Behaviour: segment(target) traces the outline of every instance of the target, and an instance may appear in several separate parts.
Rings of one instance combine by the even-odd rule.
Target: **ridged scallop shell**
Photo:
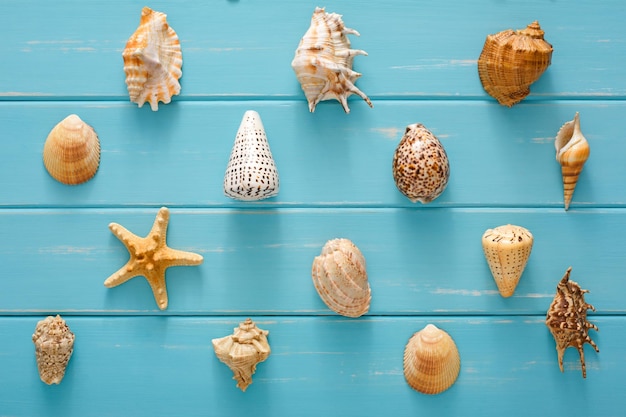
[[[529,86],[539,79],[551,63],[551,58],[553,50],[552,46],[544,40],[544,32],[536,20],[522,30],[513,31],[511,29],[487,36],[482,52],[478,60],[478,69],[480,80],[486,92],[498,100],[500,104],[510,107],[524,99],[530,92]]]
[[[502,297],[508,297],[512,296],[528,261],[533,245],[533,236],[530,231],[522,227],[509,224],[486,230],[482,238],[482,244],[485,256],[495,282]]]
[[[98,169],[100,160],[100,143],[97,135],[93,128],[83,121],[73,113],[61,121],[51,130],[45,142],[43,152],[43,162],[49,174],[59,182],[70,185],[76,185],[87,181],[95,175]]]
[[[432,324],[428,324],[425,328],[413,335],[409,340],[405,348],[403,365],[405,379],[412,388],[424,394],[438,394],[450,388],[456,380],[460,371],[460,356],[456,344],[449,334]]]
[[[237,380],[237,386],[244,392],[252,382],[252,376],[255,372],[257,364],[266,360],[269,356],[271,351],[267,339],[269,332],[258,328],[252,320],[248,318],[237,327],[232,335],[214,339],[212,341],[215,353],[219,360],[227,365],[234,373],[233,379]]]
[[[408,126],[394,154],[392,167],[393,175],[397,188],[413,202],[429,203],[435,199],[443,192],[447,185],[450,171],[449,162],[444,148],[435,135],[433,134],[421,124],[417,123]]]
[[[559,368],[563,373],[563,358],[565,350],[571,346],[578,350],[581,364],[583,378],[586,378],[586,369],[583,344],[588,343],[599,353],[599,349],[587,333],[590,328],[598,331],[598,327],[587,320],[587,310],[595,311],[595,307],[585,302],[584,295],[590,291],[581,289],[578,283],[570,280],[571,267],[570,266],[556,288],[556,294],[548,310],[546,318],[546,324],[555,339],[558,356]]]
[[[142,107],[145,102],[149,102],[152,110],[158,111],[158,102],[170,103],[172,96],[179,94],[181,88],[178,80],[182,75],[182,54],[179,39],[176,33],[168,24],[164,13],[154,11],[147,7],[143,7],[139,27],[128,40],[123,52],[124,68],[126,75],[126,82],[131,101]]]
[[[259,200],[272,197],[279,193],[279,177],[261,119],[258,113],[254,111],[247,111],[244,115],[236,136],[224,177],[224,193],[229,197],[239,200],[250,201]]]
[[[563,185],[565,211],[569,208],[578,179],[589,156],[590,152],[590,148],[586,138],[581,134],[580,126],[579,113],[577,112],[574,119],[565,123],[558,132],[555,140],[556,158],[561,166]]]
[[[63,319],[58,314],[56,317],[50,316],[43,320],[39,321],[33,334],[32,339],[35,345],[35,351],[38,369],[41,380],[47,384],[59,384],[62,380],[65,374],[66,369],[72,354],[75,337]]]
[[[348,317],[359,317],[366,313],[369,309],[371,298],[371,291],[368,281],[365,259],[359,249],[350,240],[341,238],[328,241],[324,246],[320,255],[314,258],[312,269],[312,277],[315,288],[323,301],[330,309],[339,314]]]
[[[353,94],[360,96],[371,107],[373,106],[368,97],[360,90],[354,84],[361,74],[352,70],[354,56],[368,54],[362,50],[351,49],[347,34],[360,35],[356,30],[345,27],[340,15],[335,13],[328,13],[322,8],[317,7],[313,14],[310,27],[301,40],[291,64],[308,102],[310,112],[314,111],[316,106],[321,100],[338,99],[346,113],[350,112],[347,101],[348,97]]]

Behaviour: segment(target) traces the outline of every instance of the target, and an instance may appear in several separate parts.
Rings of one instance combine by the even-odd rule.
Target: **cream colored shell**
[[[565,123],[560,129],[555,139],[556,159],[561,166],[563,184],[564,202],[565,211],[569,208],[578,179],[589,156],[590,152],[590,148],[588,142],[581,132],[579,114],[577,111],[574,119]]]
[[[50,316],[43,320],[39,321],[32,337],[33,342],[35,345],[35,351],[38,369],[41,380],[47,384],[59,384],[62,380],[65,374],[66,368],[73,352],[73,348],[75,337],[63,319],[58,314],[56,317]]]

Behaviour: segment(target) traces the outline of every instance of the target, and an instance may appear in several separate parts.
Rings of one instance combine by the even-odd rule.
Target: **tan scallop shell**
[[[258,328],[252,320],[248,318],[237,327],[232,335],[214,339],[212,341],[215,353],[219,360],[227,365],[234,373],[233,379],[237,380],[237,386],[244,392],[252,382],[252,376],[255,372],[257,364],[266,360],[269,356],[271,351],[267,339],[268,331]]]
[[[590,291],[582,289],[576,282],[569,280],[572,268],[570,266],[556,288],[556,294],[548,310],[546,318],[546,324],[555,339],[559,365],[561,372],[563,372],[563,358],[565,350],[571,346],[578,350],[581,364],[583,378],[586,378],[586,369],[584,353],[584,344],[588,343],[599,353],[598,347],[588,335],[588,330],[593,329],[598,331],[598,327],[587,320],[587,310],[595,311],[595,307],[585,302],[584,295]]]
[[[152,110],[158,111],[158,102],[170,103],[172,96],[179,94],[181,88],[178,80],[182,75],[182,54],[179,39],[176,33],[168,24],[164,13],[154,11],[147,7],[143,7],[139,26],[129,39],[123,52],[124,68],[126,75],[126,82],[131,101],[142,107],[145,102],[149,102]]]
[[[482,238],[482,246],[490,269],[499,291],[502,297],[508,297],[512,296],[528,261],[533,245],[533,236],[530,231],[522,227],[509,224],[486,230]]]
[[[553,50],[552,46],[544,40],[544,33],[536,20],[524,29],[515,31],[511,29],[487,36],[482,52],[478,60],[478,69],[480,80],[486,92],[498,100],[500,104],[510,107],[524,99],[530,92],[529,86],[539,79],[551,63],[551,58]]]
[[[72,185],[83,183],[92,178],[98,170],[100,159],[100,143],[97,135],[93,128],[83,121],[73,113],[61,121],[51,130],[45,142],[43,152],[43,162],[50,175],[61,183]]]
[[[580,127],[579,113],[577,111],[574,119],[565,123],[558,132],[555,140],[556,158],[561,166],[563,185],[565,210],[568,210],[579,176],[590,153],[590,148],[586,138],[581,134]]]
[[[35,351],[38,369],[41,380],[47,384],[59,384],[62,380],[73,351],[73,346],[75,337],[63,319],[58,314],[56,317],[50,316],[43,320],[39,321],[33,334],[32,339],[35,345]]]
[[[392,172],[397,188],[413,202],[429,203],[435,199],[443,192],[447,185],[450,171],[449,162],[444,148],[435,135],[433,134],[421,124],[417,123],[408,126],[393,156]]]
[[[315,288],[323,301],[333,311],[343,316],[355,318],[364,315],[369,309],[371,298],[371,291],[368,281],[365,259],[359,249],[350,240],[341,238],[328,241],[324,246],[320,255],[314,258],[312,269],[312,277]]]
[[[310,112],[314,111],[316,106],[321,100],[338,99],[346,113],[350,112],[347,101],[348,97],[353,94],[360,96],[371,107],[373,106],[369,98],[359,89],[354,84],[361,74],[352,70],[354,56],[368,54],[362,50],[351,49],[347,34],[360,35],[356,30],[345,27],[340,15],[335,13],[328,13],[322,8],[317,7],[313,14],[310,27],[301,40],[291,64],[308,102]]]
[[[405,348],[403,365],[405,378],[408,384],[414,389],[425,394],[437,394],[446,390],[454,384],[460,372],[460,356],[456,344],[448,333],[438,328],[432,324],[428,324],[425,328],[413,335],[409,340]]]

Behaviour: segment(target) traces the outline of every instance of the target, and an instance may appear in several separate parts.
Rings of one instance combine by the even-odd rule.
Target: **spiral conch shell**
[[[486,92],[498,100],[500,104],[510,107],[524,99],[530,92],[529,86],[539,79],[551,63],[551,58],[553,50],[552,46],[544,40],[544,32],[536,20],[524,29],[515,31],[511,29],[487,36],[482,52],[478,60],[478,69],[480,80]]]
[[[97,135],[93,128],[82,121],[77,115],[73,114],[68,116],[56,125],[49,134],[44,144],[43,157],[44,164],[49,174],[59,182],[70,185],[76,185],[86,182],[96,174],[100,161],[100,143]]]
[[[226,364],[234,373],[233,379],[237,380],[237,386],[244,392],[252,382],[252,376],[255,372],[257,364],[266,360],[269,356],[271,351],[267,339],[268,331],[258,328],[252,320],[248,318],[235,329],[233,334],[225,337],[213,339],[212,342],[216,355],[220,361]]]
[[[589,329],[599,330],[597,326],[587,321],[587,310],[595,311],[594,307],[585,301],[584,294],[590,292],[581,288],[578,283],[570,280],[571,266],[557,285],[555,296],[548,310],[546,318],[546,324],[555,339],[558,356],[559,368],[563,373],[563,358],[565,350],[571,346],[577,348],[580,358],[583,378],[586,378],[586,367],[583,347],[585,343],[589,344],[599,353],[599,349],[587,333]]]
[[[355,94],[361,97],[370,107],[374,107],[369,98],[359,89],[354,84],[361,74],[352,70],[354,57],[358,55],[368,55],[364,50],[350,49],[350,42],[347,38],[347,34],[360,35],[356,30],[345,27],[340,15],[335,13],[328,13],[322,8],[317,7],[313,14],[310,27],[301,40],[291,65],[295,72],[309,105],[310,112],[314,112],[316,105],[321,101],[335,98],[340,102],[345,112],[350,113],[347,101],[348,96]]]
[[[568,210],[579,176],[590,153],[590,148],[586,138],[581,134],[580,126],[579,113],[577,112],[573,120],[565,123],[558,132],[555,140],[556,158],[561,166],[563,185],[565,210]]]
[[[439,394],[452,386],[458,377],[460,370],[460,356],[456,344],[449,334],[432,324],[429,324],[411,337],[405,347],[403,364],[405,380],[412,388],[424,394]]]
[[[329,308],[340,315],[354,318],[359,317],[366,313],[369,309],[371,298],[371,290],[368,282],[365,259],[359,249],[350,240],[342,238],[328,241],[324,246],[320,255],[314,258],[312,269],[312,277],[314,285],[320,297]]]
[[[54,384],[59,384],[62,380],[65,374],[66,368],[73,352],[73,346],[75,337],[63,319],[58,314],[56,317],[50,316],[43,320],[39,321],[33,334],[32,339],[35,345],[35,350],[38,369],[41,380],[49,385]]]
[[[139,27],[128,40],[123,52],[124,68],[126,75],[126,82],[131,102],[137,103],[141,108],[147,100],[153,111],[158,111],[158,102],[170,103],[172,96],[179,94],[181,88],[178,80],[182,75],[182,54],[179,39],[176,33],[168,24],[164,13],[154,11],[147,7],[143,7]]]
[[[506,298],[512,296],[523,272],[529,258],[533,244],[533,236],[530,231],[522,227],[509,224],[486,230],[482,238],[482,245],[486,259],[501,296]]]
[[[394,180],[398,189],[413,202],[429,203],[438,197],[447,186],[450,170],[448,159],[444,148],[435,135],[433,134],[421,124],[417,123],[408,126],[394,154],[392,167]]]

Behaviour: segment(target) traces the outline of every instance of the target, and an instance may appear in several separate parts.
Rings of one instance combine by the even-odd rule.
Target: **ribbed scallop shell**
[[[359,317],[366,313],[369,309],[371,298],[371,292],[367,276],[365,259],[360,251],[350,240],[341,238],[328,241],[324,246],[320,255],[314,258],[312,269],[312,277],[314,285],[320,297],[329,308],[338,314],[348,317]]]
[[[530,231],[522,227],[509,224],[486,230],[482,238],[482,246],[490,269],[499,291],[503,298],[512,296],[521,277],[527,263],[533,246],[533,236]]]
[[[443,192],[447,185],[450,171],[449,162],[444,148],[435,135],[433,134],[421,124],[412,124],[407,127],[404,135],[394,153],[392,168],[393,175],[397,188],[413,202],[429,203],[435,199]]]
[[[595,311],[594,307],[585,301],[584,294],[590,292],[581,288],[578,283],[570,280],[571,267],[570,266],[556,288],[556,294],[548,310],[546,318],[546,324],[555,339],[559,365],[561,372],[563,372],[563,358],[565,350],[571,346],[576,348],[579,354],[583,377],[586,378],[586,369],[584,353],[584,344],[588,343],[599,353],[598,347],[588,335],[588,330],[593,329],[598,331],[598,327],[587,320],[587,310]]]
[[[555,140],[556,158],[561,166],[563,185],[565,211],[569,208],[578,179],[589,156],[590,152],[590,148],[586,138],[581,134],[580,126],[579,113],[577,112],[574,119],[565,123],[558,132]]]
[[[482,52],[478,60],[478,69],[480,80],[486,92],[498,100],[500,104],[510,107],[524,99],[530,92],[529,86],[541,77],[550,64],[553,50],[552,46],[544,40],[544,32],[540,27],[537,20],[522,30],[513,31],[511,29],[487,36]]]
[[[268,331],[258,328],[252,320],[248,318],[237,327],[232,335],[214,339],[212,341],[215,353],[219,360],[227,365],[234,373],[233,379],[237,380],[237,386],[244,392],[252,382],[252,376],[255,372],[257,364],[264,361],[269,357],[271,350],[267,340]]]
[[[51,130],[45,142],[43,150],[43,159],[44,165],[51,176],[63,184],[76,185],[87,181],[95,175],[98,169],[100,160],[100,143],[97,135],[93,128],[83,121],[73,113],[61,121]]]
[[[63,378],[68,364],[72,354],[75,337],[63,319],[58,314],[56,317],[50,316],[43,320],[39,321],[33,334],[32,339],[35,345],[35,351],[38,369],[41,380],[47,384],[59,384]]]
[[[317,7],[313,14],[310,27],[301,40],[291,64],[308,102],[310,112],[314,111],[316,106],[321,100],[338,99],[346,113],[350,112],[347,101],[348,96],[355,94],[363,98],[369,106],[373,106],[368,97],[360,90],[354,84],[361,74],[352,70],[354,56],[368,54],[362,50],[351,49],[347,34],[360,35],[356,30],[345,27],[340,15],[335,13],[326,13],[324,9]]]
[[[425,394],[437,394],[446,390],[454,384],[460,372],[460,356],[456,344],[448,333],[438,328],[432,324],[428,324],[425,328],[413,335],[405,347],[403,365],[405,378],[408,384],[414,389]]]
[[[149,102],[152,110],[158,111],[158,102],[170,103],[172,96],[179,94],[181,88],[178,81],[182,75],[182,54],[179,39],[176,33],[168,24],[164,13],[154,11],[147,7],[143,7],[139,26],[129,39],[123,52],[124,68],[126,75],[126,82],[131,101],[142,107],[145,102]]]

